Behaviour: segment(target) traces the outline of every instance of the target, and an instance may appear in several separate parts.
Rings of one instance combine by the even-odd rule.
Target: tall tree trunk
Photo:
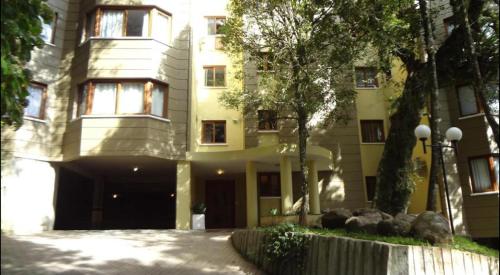
[[[432,24],[426,0],[419,0],[420,11],[425,38],[426,50],[428,57],[427,66],[430,73],[429,75],[430,79],[429,83],[430,93],[430,114],[431,136],[431,144],[435,145],[440,142],[441,136],[439,126],[441,120],[439,112],[440,112],[439,94],[437,73],[435,56],[436,52],[432,29]],[[427,202],[426,210],[436,211],[436,204],[437,180],[439,172],[439,168],[441,149],[438,147],[432,147],[432,153]]]
[[[385,144],[383,154],[377,172],[377,176],[375,206],[379,209],[383,211],[394,215],[402,212],[406,209],[412,190],[412,186],[408,180],[409,170],[413,149],[416,143],[416,138],[414,134],[415,127],[419,124],[421,117],[420,111],[425,106],[427,74],[425,64],[420,64],[415,59],[402,57],[402,59],[406,66],[408,74],[402,94],[398,101],[398,106],[396,112],[390,117],[391,125]]]
[[[465,49],[470,63],[471,63],[473,71],[473,88],[476,96],[479,100],[480,105],[484,112],[488,123],[492,130],[497,147],[499,146],[499,125],[491,111],[491,109],[487,101],[485,93],[485,85],[482,76],[478,60],[478,58],[470,23],[465,5],[464,0],[452,0],[451,2],[455,16],[460,20],[460,24],[463,26],[466,45]]]
[[[304,107],[299,105],[298,116],[299,145],[300,176],[301,178],[301,191],[302,203],[300,207],[299,224],[305,226],[307,225],[307,214],[309,206],[308,193],[308,169],[306,165],[306,156],[307,146],[308,130],[306,125],[307,119],[307,115],[305,112]]]

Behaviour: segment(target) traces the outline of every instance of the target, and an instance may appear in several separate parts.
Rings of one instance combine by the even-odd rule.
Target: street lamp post
[[[430,128],[426,125],[421,124],[415,128],[415,134],[417,138],[421,141],[423,146],[424,154],[426,153],[426,146],[438,148],[440,156],[441,165],[442,167],[443,179],[445,187],[445,194],[448,207],[448,213],[450,224],[451,229],[453,234],[455,234],[451,209],[446,172],[443,154],[443,148],[453,148],[456,155],[458,151],[457,143],[461,140],[462,136],[462,132],[459,128],[455,127],[449,128],[446,132],[446,136],[447,140],[451,141],[451,146],[445,145],[440,141],[436,144],[426,145],[426,140],[430,137],[431,133]]]

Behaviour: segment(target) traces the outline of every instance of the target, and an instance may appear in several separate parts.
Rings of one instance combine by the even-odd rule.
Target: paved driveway
[[[177,274],[262,274],[254,265],[244,260],[234,249],[229,240],[230,232],[195,232],[171,230],[109,230],[105,231],[55,231],[32,235],[1,235],[1,274],[129,274],[136,275]]]

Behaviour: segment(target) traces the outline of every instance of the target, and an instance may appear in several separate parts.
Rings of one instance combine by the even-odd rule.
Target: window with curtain
[[[54,13],[53,21],[48,24],[43,22],[43,20],[41,17],[40,19],[42,22],[42,31],[40,35],[42,39],[45,43],[48,43],[53,44],[54,42],[56,27],[58,17],[58,13]]]
[[[222,34],[222,27],[225,23],[226,18],[224,17],[209,17],[207,18],[208,34],[211,35],[215,35]]]
[[[355,69],[356,87],[359,88],[377,88],[378,86],[377,76],[377,72],[375,68],[371,67],[357,67]]]
[[[474,91],[472,86],[462,86],[457,88],[457,92],[458,96],[460,111],[461,116],[465,116],[475,114],[479,112],[477,101],[475,96]]]
[[[203,121],[202,124],[202,143],[207,143],[205,144],[214,143],[225,143],[226,141],[226,122],[224,121]]]
[[[123,27],[124,11],[120,10],[104,10],[102,13],[100,23],[100,37],[110,38],[113,37],[121,37],[123,33]]]
[[[154,85],[152,92],[151,114],[156,116],[160,116],[160,117],[164,116],[164,106],[165,96],[164,89],[156,85]]]
[[[95,85],[93,99],[92,110],[91,114],[97,114],[101,115],[108,114],[115,114],[116,102],[116,83],[97,83]]]
[[[498,191],[499,173],[499,160],[498,156],[489,156],[471,158],[469,161],[471,171],[471,175],[472,189],[474,193],[478,193],[492,191]]]
[[[225,85],[225,66],[206,66],[205,68],[204,66],[205,74],[205,86],[210,87],[224,87]]]
[[[170,16],[161,12],[158,12],[155,17],[154,23],[153,26],[153,37],[157,40],[166,44],[170,43],[171,37],[171,23]]]
[[[384,128],[383,124],[383,120],[361,120],[360,122],[361,126],[362,142],[369,143],[378,143],[385,142]]]
[[[121,84],[122,90],[119,98],[120,114],[138,114],[144,112],[144,83],[130,83],[126,82]]]
[[[267,110],[258,110],[258,129],[261,130],[277,130],[277,118],[276,120],[277,115],[275,111]]]
[[[26,98],[28,104],[24,110],[24,115],[28,117],[38,118],[40,119],[44,119],[45,104],[46,98],[46,86],[38,84],[31,83],[28,87],[28,91],[29,95]]]
[[[77,97],[77,116],[88,115],[107,115],[122,114],[126,115],[143,114],[149,114],[160,117],[166,117],[168,87],[159,83],[152,83],[151,81],[143,79],[107,82],[91,80],[81,85]]]

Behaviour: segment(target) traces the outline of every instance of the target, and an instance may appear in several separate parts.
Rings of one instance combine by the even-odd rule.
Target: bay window
[[[86,15],[82,28],[82,33],[81,44],[91,37],[111,38],[130,37],[152,37],[164,43],[170,42],[171,31],[171,17],[168,13],[161,11],[157,8],[151,7],[131,7],[127,6],[121,7],[107,7],[99,7]]]
[[[145,80],[100,81],[98,80],[92,80],[80,86],[77,105],[77,115],[113,115],[117,114],[122,115],[147,114],[160,117],[167,117],[167,105],[168,91],[166,85],[151,81]]]

